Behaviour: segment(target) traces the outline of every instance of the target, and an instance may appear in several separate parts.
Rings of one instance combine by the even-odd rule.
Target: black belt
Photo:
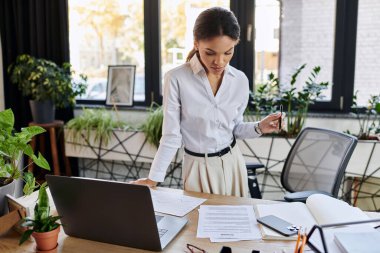
[[[230,152],[230,147],[232,148],[234,147],[236,143],[236,139],[234,138],[230,146],[223,149],[217,152],[213,153],[208,153],[207,155],[208,157],[212,157],[219,156],[220,157],[224,155],[229,152]],[[200,157],[205,157],[206,155],[207,154],[193,152],[184,148],[185,152],[190,155]]]

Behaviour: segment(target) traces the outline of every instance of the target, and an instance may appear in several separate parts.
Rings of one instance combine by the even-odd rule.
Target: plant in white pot
[[[11,109],[8,109],[0,112],[0,206],[4,210],[0,210],[0,217],[5,213],[5,195],[9,194],[13,195],[15,184],[15,180],[21,178],[25,181],[25,185],[23,190],[25,195],[32,193],[38,186],[31,172],[24,172],[28,166],[25,167],[20,170],[20,162],[22,162],[21,158],[24,154],[29,157],[35,164],[44,169],[50,170],[49,164],[46,160],[40,153],[36,156],[33,151],[32,147],[28,144],[32,139],[35,136],[46,131],[42,128],[37,126],[33,126],[22,128],[20,133],[14,130],[14,116]]]
[[[28,228],[23,234],[21,238],[19,243],[20,245],[26,241],[32,235],[36,242],[37,246],[37,250],[46,251],[54,249],[57,246],[58,236],[60,229],[61,224],[57,222],[61,217],[59,216],[54,216],[50,214],[50,210],[49,199],[46,189],[46,182],[40,186],[38,197],[38,201],[35,206],[34,211],[34,218],[28,217],[25,218],[21,226]]]
[[[29,98],[32,112],[33,120],[37,123],[51,123],[54,119],[55,107],[62,108],[74,105],[76,97],[85,93],[87,85],[86,83],[87,77],[81,74],[78,79],[74,79],[74,73],[71,69],[71,64],[66,62],[59,66],[53,62],[48,60],[36,58],[26,54],[22,54],[17,57],[15,62],[8,67],[8,72],[11,82],[18,85],[19,90],[21,91],[23,95]]]

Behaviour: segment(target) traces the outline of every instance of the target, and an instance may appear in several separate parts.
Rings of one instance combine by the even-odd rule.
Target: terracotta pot
[[[60,226],[57,227],[57,228],[51,231],[47,232],[41,232],[43,233],[37,232],[33,232],[32,235],[33,236],[35,240],[37,245],[37,249],[42,251],[46,251],[54,249],[57,245],[58,237],[58,235],[60,231]]]

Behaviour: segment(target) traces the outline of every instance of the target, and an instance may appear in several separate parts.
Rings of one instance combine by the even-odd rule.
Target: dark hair
[[[234,14],[229,10],[219,7],[212,7],[200,13],[195,22],[193,32],[194,40],[198,41],[200,40],[212,38],[218,36],[226,35],[235,40],[239,40],[240,34],[240,27],[236,18]],[[187,62],[193,57],[196,52],[194,47],[190,52],[187,57]]]

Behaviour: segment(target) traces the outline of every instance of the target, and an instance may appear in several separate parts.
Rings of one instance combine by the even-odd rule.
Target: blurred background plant
[[[36,58],[26,54],[22,54],[17,57],[15,62],[8,67],[8,72],[12,83],[16,84],[24,96],[36,101],[43,101],[52,100],[55,105],[59,108],[62,108],[75,105],[76,97],[85,93],[87,85],[87,77],[82,74],[79,75],[79,79],[74,79],[74,72],[71,67],[71,64],[67,62],[63,63],[61,67],[51,61],[40,58]]]
[[[93,139],[94,143],[101,143],[101,145],[107,146],[111,136],[113,130],[118,129],[125,130],[130,129],[130,126],[125,122],[121,120],[117,117],[117,112],[114,106],[114,108],[116,119],[113,117],[113,113],[103,108],[89,109],[83,108],[82,114],[72,119],[66,123],[67,135],[67,139],[72,142],[77,143],[83,137],[87,140]],[[91,137],[92,132],[96,133]]]
[[[278,79],[272,72],[269,76],[268,82],[257,86],[255,93],[251,93],[250,96],[249,104],[246,111],[246,115],[254,115],[254,120],[259,121],[262,117],[274,112],[278,111],[280,103],[283,105],[286,116],[287,127],[278,134],[288,137],[296,137],[304,125],[310,105],[314,103],[318,99],[323,98],[322,91],[328,88],[329,82],[317,82],[318,76],[321,70],[319,66],[314,67],[301,89],[297,89],[296,85],[297,77],[306,66],[306,64],[303,64],[295,70],[291,77],[289,84],[280,84]]]
[[[158,149],[160,139],[161,139],[162,134],[163,114],[163,110],[162,106],[161,106],[156,103],[152,103],[152,104],[149,110],[149,114],[147,119],[143,125],[139,128],[145,133],[147,139],[149,143],[155,145]]]
[[[380,131],[380,95],[371,95],[368,101],[367,107],[364,108],[357,105],[358,91],[356,91],[353,97],[352,113],[358,121],[359,125],[359,133],[356,134],[352,133],[348,130],[346,132],[354,135],[358,137],[358,139],[364,140],[368,140],[372,139],[377,140],[379,139]]]

